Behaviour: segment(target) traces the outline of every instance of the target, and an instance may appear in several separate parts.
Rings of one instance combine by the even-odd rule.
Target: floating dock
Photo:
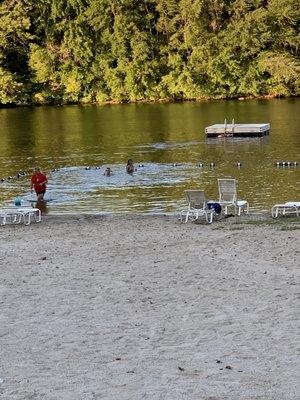
[[[207,137],[261,137],[269,134],[270,128],[270,123],[252,124],[237,124],[233,123],[229,124],[225,123],[223,124],[216,124],[209,126],[205,128],[205,132]]]

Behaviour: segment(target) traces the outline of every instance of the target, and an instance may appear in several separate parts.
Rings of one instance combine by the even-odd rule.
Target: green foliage
[[[15,76],[11,73],[0,67],[0,102],[3,104],[15,103],[16,104],[21,104],[21,99],[19,93],[22,87],[22,84],[17,82]]]
[[[300,63],[294,58],[291,55],[283,53],[266,52],[262,53],[258,60],[258,69],[263,75],[267,75],[268,79],[266,79],[266,92],[270,92],[278,96],[287,96],[291,93],[299,93],[300,87]]]
[[[135,101],[169,99],[177,100],[207,98],[235,98],[241,96],[286,96],[299,95],[300,4],[293,0],[38,0],[3,0],[0,6],[0,104],[63,103],[118,101]]]

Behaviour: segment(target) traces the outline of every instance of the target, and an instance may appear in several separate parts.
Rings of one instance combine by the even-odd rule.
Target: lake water
[[[176,104],[138,104],[122,105],[46,107],[7,109],[0,109],[1,140],[0,145],[0,177],[6,180],[0,184],[0,203],[9,202],[18,195],[23,199],[23,204],[29,205],[34,196],[29,191],[30,175],[15,178],[19,170],[29,173],[37,163],[48,174],[49,182],[46,198],[50,199],[43,212],[58,213],[123,213],[127,212],[166,213],[180,210],[184,202],[184,189],[204,189],[209,199],[217,199],[217,177],[234,177],[238,179],[238,197],[248,200],[252,211],[268,210],[277,202],[300,199],[300,167],[276,167],[275,161],[300,161],[300,99],[282,100],[219,101]],[[226,117],[229,122],[233,117],[236,123],[271,123],[270,135],[264,138],[224,139],[205,139],[204,126],[223,122]],[[136,166],[143,164],[133,176],[126,174],[125,168],[128,158],[132,158]],[[102,176],[106,166],[110,166],[115,174],[110,177]],[[236,166],[237,162],[243,163],[241,169]],[[208,167],[209,163],[215,163],[215,168]],[[201,162],[205,165],[201,168],[197,165]]]

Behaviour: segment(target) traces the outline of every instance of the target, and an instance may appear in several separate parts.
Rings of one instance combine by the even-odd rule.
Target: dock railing
[[[224,136],[230,136],[234,134],[235,124],[234,119],[232,119],[232,123],[231,126],[228,127],[227,123],[227,119],[225,119],[224,122]]]

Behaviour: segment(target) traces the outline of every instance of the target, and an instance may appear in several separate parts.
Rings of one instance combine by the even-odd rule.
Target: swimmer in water
[[[127,163],[126,170],[127,173],[131,174],[136,171],[135,166],[134,168],[133,160],[131,159],[129,159]]]
[[[110,176],[114,175],[110,167],[107,167],[104,173],[102,174],[105,176]]]

